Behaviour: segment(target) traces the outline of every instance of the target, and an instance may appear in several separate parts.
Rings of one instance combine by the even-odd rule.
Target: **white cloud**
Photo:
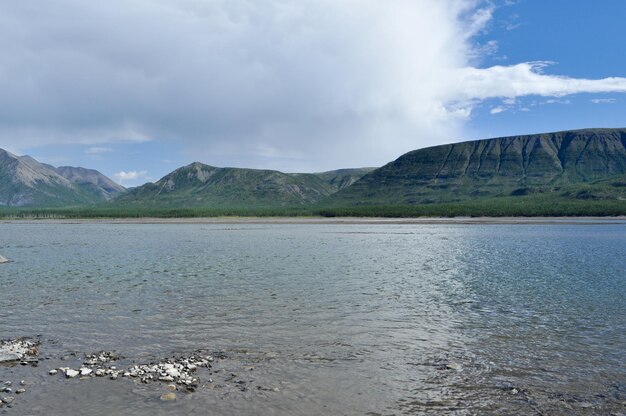
[[[516,98],[506,98],[502,100],[503,104],[507,105],[508,106],[514,106],[517,102]]]
[[[616,103],[617,100],[614,98],[599,98],[595,99],[591,99],[590,101],[595,104],[611,104]]]
[[[106,153],[110,153],[114,151],[112,148],[108,147],[91,147],[87,149],[85,149],[84,153],[90,155],[96,155]]]
[[[597,93],[626,92],[626,78],[592,80],[545,74],[546,62],[531,62],[479,69],[482,56],[497,51],[497,41],[476,44],[476,34],[484,34],[495,11],[489,0],[399,0],[391,2],[376,0],[257,0],[202,1],[194,0],[165,0],[86,2],[78,0],[39,3],[35,14],[29,2],[3,2],[0,34],[0,145],[20,149],[43,145],[72,143],[104,148],[121,141],[172,140],[184,146],[184,156],[212,164],[275,168],[289,170],[321,170],[339,167],[381,164],[408,150],[461,138],[464,125],[478,103],[495,98],[509,100],[532,95],[554,98],[585,92]]]
[[[148,176],[148,172],[145,170],[140,171],[121,171],[114,174],[113,176],[117,181],[119,183],[123,185],[130,183],[134,183],[140,180],[148,180],[152,179]]]
[[[497,114],[504,112],[507,110],[505,107],[499,106],[497,107],[495,107],[490,110],[490,114],[494,115]]]
[[[483,69],[467,67],[457,70],[457,82],[450,94],[461,100],[481,100],[498,97],[505,98],[513,98],[534,95],[549,97],[562,97],[568,95],[580,93],[626,92],[626,78],[613,77],[595,80],[571,78],[562,76],[544,74],[544,69],[551,63],[545,62],[529,62],[508,66],[495,66]]]

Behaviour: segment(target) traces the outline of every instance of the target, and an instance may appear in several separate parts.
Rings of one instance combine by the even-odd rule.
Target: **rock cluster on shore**
[[[147,389],[156,390],[160,400],[166,402],[178,400],[181,394],[195,392],[205,387],[210,390],[221,389],[236,389],[242,392],[249,392],[249,384],[255,380],[247,376],[240,377],[237,373],[225,370],[223,360],[229,358],[224,351],[211,351],[204,349],[163,358],[133,360],[110,351],[103,351],[93,354],[85,354],[82,358],[74,351],[60,357],[39,357],[41,346],[40,339],[22,338],[10,340],[0,341],[0,350],[6,360],[6,365],[0,366],[0,371],[6,366],[6,375],[26,375],[35,373],[15,368],[17,364],[32,364],[36,366],[41,361],[40,367],[47,366],[43,373],[59,378],[54,382],[68,383],[68,387],[79,380],[86,381],[125,379],[132,384],[145,384]],[[4,371],[0,373],[0,400],[0,407],[14,407],[23,394],[27,395],[33,383],[18,379],[6,380]],[[279,388],[256,385],[258,392],[278,392]],[[255,367],[245,367],[246,372],[252,371]],[[47,365],[48,360],[54,360],[55,364]]]
[[[32,362],[34,357],[38,356],[38,349],[40,342],[35,340],[25,339],[18,339],[14,340],[6,340],[0,341],[0,363],[5,362],[22,361],[26,364]]]
[[[110,364],[119,358],[111,352],[103,352],[87,356],[82,366],[76,369],[65,367],[49,370],[50,375],[62,374],[67,378],[109,377],[112,381],[122,377],[138,380],[143,383],[162,382],[178,384],[185,387],[188,391],[194,391],[198,385],[198,379],[193,376],[199,366],[209,368],[214,360],[212,356],[193,355],[163,360],[155,363],[135,365],[122,369]]]

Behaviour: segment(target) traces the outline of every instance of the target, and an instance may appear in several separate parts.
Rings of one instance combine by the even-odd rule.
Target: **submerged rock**
[[[171,401],[176,399],[176,394],[174,393],[166,393],[162,395],[161,395],[160,399],[163,401]]]
[[[1,254],[0,257],[0,264],[7,263],[10,261],[4,257]]]

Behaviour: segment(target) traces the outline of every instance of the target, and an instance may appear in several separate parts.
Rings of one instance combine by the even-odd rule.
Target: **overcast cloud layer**
[[[84,143],[96,153],[105,153],[115,141],[179,141],[188,155],[208,163],[302,171],[351,166],[380,165],[409,150],[455,139],[475,105],[488,98],[512,99],[527,95],[559,97],[580,92],[626,92],[626,78],[587,80],[543,74],[544,63],[524,63],[479,69],[480,56],[495,45],[476,45],[472,40],[491,19],[491,5],[478,1],[446,0],[304,0],[292,1],[270,0],[109,0],[103,3],[78,0],[0,2],[0,146],[17,152],[43,144]]]

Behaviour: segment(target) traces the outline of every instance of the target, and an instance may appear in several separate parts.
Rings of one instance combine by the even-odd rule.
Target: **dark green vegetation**
[[[552,192],[523,195],[472,199],[464,202],[409,205],[383,205],[327,206],[320,204],[297,207],[269,208],[212,208],[204,207],[182,208],[111,206],[78,207],[74,208],[0,208],[0,218],[141,218],[145,217],[160,218],[191,218],[228,216],[289,217],[317,216],[332,217],[352,216],[357,217],[448,217],[467,216],[471,217],[486,216],[496,217],[509,216],[523,217],[542,216],[609,216],[626,215],[626,174],[588,183],[564,186]]]
[[[536,195],[534,200],[570,199],[579,201],[584,199],[584,195],[572,190],[566,195],[563,187],[570,185],[585,185],[597,180],[626,173],[626,130],[614,129],[595,129],[481,140],[432,147],[409,152],[396,160],[365,176],[350,187],[337,193],[324,202],[331,206],[342,207],[350,206],[405,205],[457,203],[484,198]],[[603,187],[604,191],[594,190],[587,199],[617,200],[620,195],[613,192],[622,188]]]
[[[313,174],[287,174],[276,171],[232,168],[218,168],[196,163],[180,168],[156,182],[137,187],[105,203],[93,204],[94,186],[104,190],[106,184],[81,171],[80,178],[92,178],[83,185],[66,171],[64,181],[73,180],[65,205],[83,205],[72,208],[54,208],[62,198],[41,203],[46,198],[30,199],[31,204],[49,208],[0,209],[0,217],[72,218],[262,216],[371,216],[394,217],[431,216],[600,216],[626,215],[626,129],[594,129],[492,139],[444,145],[413,151],[378,169],[349,169]],[[45,196],[64,194],[66,188],[59,189],[51,178],[34,180],[44,191],[53,186],[49,192],[40,192]],[[0,196],[13,195],[6,186],[5,173],[0,170]],[[32,165],[33,159],[23,157],[16,159]],[[99,201],[107,198],[100,190]],[[54,174],[62,169],[49,167]],[[7,169],[1,162],[0,169]]]
[[[234,168],[218,168],[196,162],[172,172],[155,183],[149,183],[133,189],[116,199],[115,204],[119,206],[141,208],[159,207],[164,208],[210,208],[217,211],[235,209],[240,211],[261,210],[301,206],[316,203],[365,174],[367,170],[354,170],[348,169],[317,174],[287,174],[278,171]]]
[[[66,167],[58,168],[49,165],[43,164],[28,156],[17,156],[0,149],[0,205],[7,206],[65,206],[91,204],[102,202],[108,200],[126,190],[96,171],[86,169]]]

